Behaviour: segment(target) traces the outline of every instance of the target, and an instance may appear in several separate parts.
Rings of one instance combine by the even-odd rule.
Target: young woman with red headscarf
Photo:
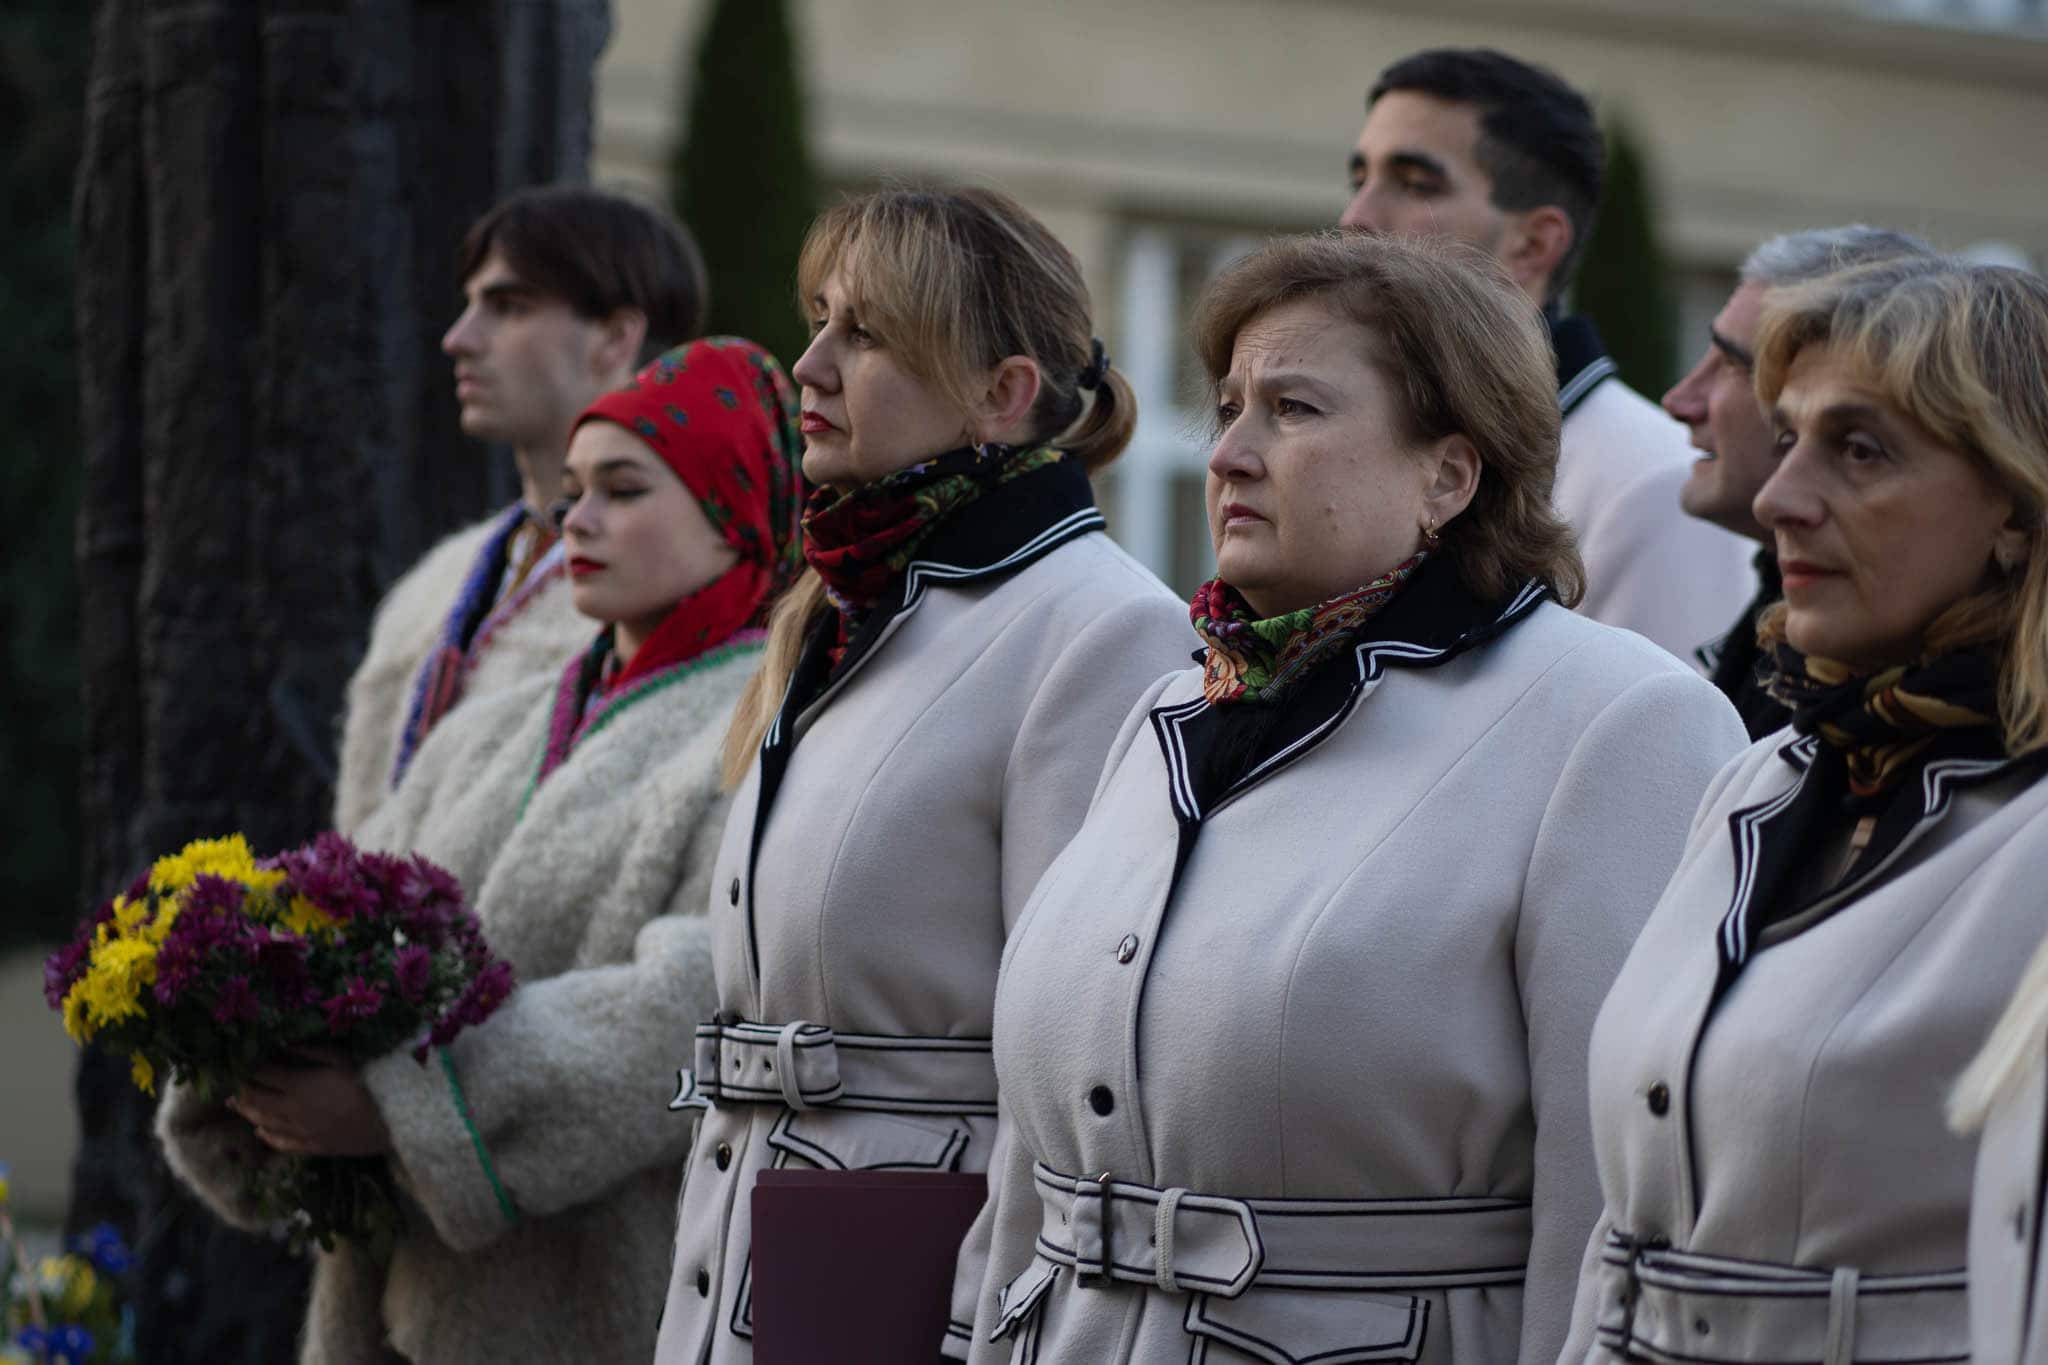
[[[220,1109],[173,1088],[159,1124],[172,1165],[232,1222],[259,1221],[242,1196],[244,1170],[274,1152],[386,1155],[407,1203],[408,1224],[386,1266],[350,1243],[320,1257],[301,1361],[321,1365],[648,1358],[653,1348],[681,1168],[694,1125],[666,1111],[663,1083],[676,1043],[714,1004],[704,905],[726,803],[720,788],[720,753],[729,714],[760,657],[764,610],[797,565],[801,494],[793,392],[774,359],[750,342],[716,338],[670,352],[582,414],[568,447],[563,531],[577,607],[603,628],[557,675],[463,707],[432,732],[397,791],[358,834],[365,845],[426,854],[463,879],[493,948],[513,964],[520,984],[498,1012],[419,1065],[407,1049],[367,1065],[279,1069]]]

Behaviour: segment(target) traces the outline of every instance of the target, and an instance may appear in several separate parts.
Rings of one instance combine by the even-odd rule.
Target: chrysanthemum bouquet
[[[510,965],[492,958],[455,877],[426,860],[365,853],[331,832],[298,850],[258,861],[241,835],[197,841],[160,860],[125,892],[106,904],[45,966],[45,996],[73,1039],[129,1056],[135,1084],[149,1091],[166,1072],[210,1099],[231,1096],[262,1066],[315,1054],[367,1061],[412,1043],[416,1061],[490,1014],[512,989]],[[254,1176],[264,1206],[291,1222],[295,1235],[331,1247],[335,1235],[382,1240],[394,1231],[398,1207],[382,1159],[278,1157]]]

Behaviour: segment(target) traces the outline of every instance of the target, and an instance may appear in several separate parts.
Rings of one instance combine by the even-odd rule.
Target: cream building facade
[[[1776,232],[1861,220],[1920,232],[1943,246],[2048,260],[2048,8],[2039,0],[1031,0],[790,0],[808,87],[814,151],[829,182],[852,186],[896,174],[995,183],[1035,209],[1083,260],[1111,352],[1141,393],[1141,432],[1105,497],[1120,539],[1178,586],[1190,586],[1208,561],[1199,503],[1204,419],[1182,333],[1187,304],[1216,265],[1270,233],[1332,223],[1347,199],[1346,161],[1373,74],[1400,55],[1438,45],[1491,45],[1551,67],[1637,129],[1658,179],[1666,242],[1681,271],[1684,348],[1700,343],[1740,258]],[[707,0],[614,0],[614,37],[600,73],[598,178],[659,188]]]

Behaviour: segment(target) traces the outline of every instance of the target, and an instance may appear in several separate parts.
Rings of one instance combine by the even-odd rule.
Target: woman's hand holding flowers
[[[228,1102],[228,1107],[252,1124],[259,1139],[274,1150],[298,1156],[375,1156],[390,1151],[390,1137],[382,1115],[355,1066],[331,1055],[309,1054],[310,1065],[270,1065],[260,1068]]]

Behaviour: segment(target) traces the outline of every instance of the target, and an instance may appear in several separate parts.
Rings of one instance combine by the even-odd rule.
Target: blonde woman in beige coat
[[[712,1001],[706,900],[726,806],[719,757],[732,709],[762,656],[757,613],[794,564],[798,490],[794,395],[772,358],[752,344],[716,338],[673,352],[591,407],[569,444],[564,539],[579,607],[606,627],[547,678],[467,702],[434,730],[396,794],[364,826],[364,844],[434,858],[464,881],[492,949],[514,966],[518,985],[498,1011],[419,1064],[408,1047],[365,1065],[277,1069],[221,1109],[173,1086],[158,1120],[170,1165],[230,1222],[259,1223],[244,1177],[272,1152],[384,1156],[403,1197],[407,1223],[386,1263],[347,1241],[317,1259],[301,1365],[492,1365],[501,1361],[643,1361],[653,1349],[688,1125],[666,1111],[662,1067]]]
[[[1737,716],[1711,685],[1643,638],[1572,614],[1579,561],[1548,499],[1559,425],[1539,316],[1485,256],[1438,240],[1337,235],[1283,240],[1223,273],[1203,302],[1195,338],[1219,403],[1207,498],[1218,572],[1191,609],[1206,656],[1148,690],[1124,722],[1083,827],[1040,884],[1010,937],[994,1011],[1004,1159],[980,1230],[987,1254],[963,1270],[955,1311],[974,1316],[973,1362],[1554,1361],[1568,1316],[1577,1252],[1599,1208],[1586,1139],[1583,1055],[1596,1004],[1676,854],[1699,793],[1743,738]]]
[[[1002,943],[1033,884],[1078,824],[1118,722],[1140,690],[1186,657],[1191,640],[1179,603],[1106,536],[1087,479],[1125,446],[1135,418],[1132,393],[1092,339],[1087,296],[1072,256],[1015,202],[989,191],[890,190],[844,202],[813,225],[798,272],[815,337],[792,374],[803,387],[804,471],[818,487],[804,518],[809,573],[772,622],[767,664],[736,721],[730,758],[739,781],[712,888],[718,1014],[705,1016],[678,1105],[708,1105],[689,1164],[657,1359],[669,1365],[752,1359],[751,1190],[766,1167],[988,1170],[996,1124],[990,1012]]]
[[[1786,599],[1761,630],[1794,724],[1754,745],[1716,779],[1673,877],[1599,1015],[1590,1052],[1594,1134],[1606,1210],[1586,1253],[1567,1361],[1852,1362],[1964,1360],[1972,1352],[1965,1284],[1973,1150],[1945,1124],[1948,1090],[1989,1032],[2048,925],[2048,782],[2048,562],[2041,525],[2048,475],[2048,284],[2020,271],[1937,259],[1864,268],[1767,295],[1758,338],[1757,388],[1776,432],[1777,468],[1756,498],[1757,519],[1774,534]],[[2024,1287],[2027,1251],[2006,1232],[1997,1276]],[[2036,1185],[1978,1230],[2020,1214],[2030,1240]],[[2016,1342],[2020,1319],[2008,1315],[1998,1340]]]

